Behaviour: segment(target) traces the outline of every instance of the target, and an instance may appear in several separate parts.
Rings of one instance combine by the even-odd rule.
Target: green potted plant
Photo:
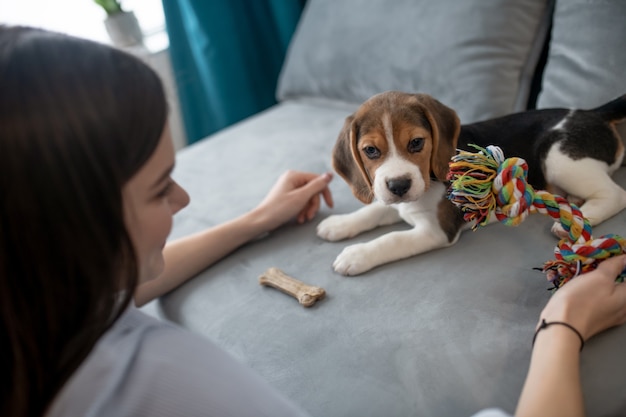
[[[118,0],[94,0],[96,4],[100,5],[105,11],[108,16],[114,15],[114,14],[118,13],[122,13],[123,11],[121,4]]]
[[[107,32],[114,45],[123,48],[138,46],[143,45],[143,34],[134,12],[123,10],[120,0],[92,0],[97,4],[105,11],[106,15],[104,22]]]

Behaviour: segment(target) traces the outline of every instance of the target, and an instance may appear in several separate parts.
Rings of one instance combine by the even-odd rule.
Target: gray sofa
[[[465,233],[455,246],[382,266],[354,278],[333,273],[332,262],[344,246],[409,226],[397,225],[375,230],[345,242],[329,243],[316,237],[316,224],[331,213],[347,213],[362,206],[339,176],[330,184],[336,203],[334,210],[324,207],[313,222],[303,225],[290,224],[245,246],[163,298],[155,305],[159,315],[215,341],[316,417],[469,416],[485,407],[498,407],[513,413],[526,374],[534,329],[540,311],[551,295],[544,274],[533,269],[552,259],[556,240],[550,233],[551,220],[536,213],[515,229],[498,224]],[[309,0],[290,46],[280,79],[276,106],[179,151],[175,177],[191,194],[192,204],[176,216],[172,239],[223,222],[254,207],[282,172],[290,168],[318,172],[331,170],[331,150],[344,120],[366,98],[384,90],[398,90],[429,93],[457,111],[463,124],[533,107],[593,107],[626,92],[626,3],[622,0],[376,0]],[[608,331],[587,343],[581,358],[585,401],[589,416],[626,416],[626,326]],[[295,299],[258,284],[258,277],[272,265],[311,285],[323,287],[328,296],[311,308],[301,307]],[[611,233],[626,235],[626,212],[593,229],[596,236]],[[626,186],[626,168],[617,171],[616,180]]]

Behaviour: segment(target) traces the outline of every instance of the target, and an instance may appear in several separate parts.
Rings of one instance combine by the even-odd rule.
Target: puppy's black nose
[[[404,179],[393,179],[387,181],[387,186],[390,191],[394,194],[401,197],[408,191],[411,186],[411,179]]]

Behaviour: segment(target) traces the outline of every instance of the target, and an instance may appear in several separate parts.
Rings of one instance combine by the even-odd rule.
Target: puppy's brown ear
[[[344,125],[340,132],[332,152],[332,165],[334,169],[350,186],[355,197],[365,204],[371,203],[373,199],[372,185],[365,169],[357,147],[357,127],[355,121],[354,114],[346,118]]]
[[[460,121],[455,111],[428,95],[422,94],[418,94],[418,100],[424,105],[426,116],[431,126],[433,139],[433,150],[431,156],[431,172],[440,180],[445,181],[449,168],[449,163],[456,150],[460,128]]]

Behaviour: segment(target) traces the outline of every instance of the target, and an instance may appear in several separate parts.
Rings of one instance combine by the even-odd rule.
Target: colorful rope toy
[[[530,213],[537,212],[548,215],[559,221],[564,230],[568,233],[568,237],[560,240],[555,249],[555,260],[547,261],[541,269],[556,290],[576,276],[596,268],[601,260],[626,252],[626,240],[614,234],[606,235],[596,239],[592,238],[590,225],[576,205],[570,203],[567,199],[541,190],[536,191],[527,182],[528,165],[522,158],[505,158],[501,148],[494,146],[484,148],[474,145],[470,145],[478,150],[477,154],[460,150],[452,159],[447,179],[451,182],[448,192],[448,199],[461,209],[467,222],[474,221],[473,230],[488,223],[492,212],[500,222],[510,226],[519,225]],[[621,283],[626,276],[625,272],[617,278]]]

